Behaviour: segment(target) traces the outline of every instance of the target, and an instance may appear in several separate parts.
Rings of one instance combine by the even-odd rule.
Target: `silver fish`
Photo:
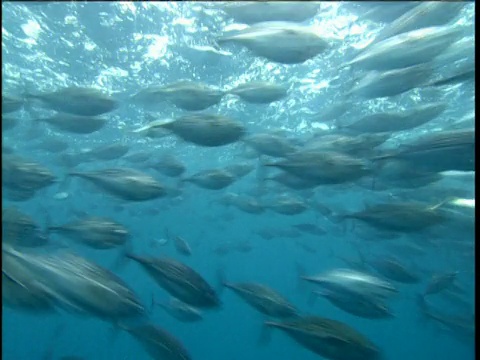
[[[219,45],[230,43],[238,44],[246,47],[256,55],[267,59],[274,62],[285,64],[297,64],[302,63],[320,54],[329,48],[329,43],[307,27],[292,23],[284,22],[266,22],[253,25],[246,29],[242,30],[230,35],[226,34],[215,39]]]
[[[72,172],[68,175],[79,177],[89,181],[101,189],[121,199],[128,201],[145,201],[155,199],[167,195],[167,191],[165,187],[149,175],[143,173],[136,170],[125,168],[113,168],[111,169],[96,170],[87,172]]]

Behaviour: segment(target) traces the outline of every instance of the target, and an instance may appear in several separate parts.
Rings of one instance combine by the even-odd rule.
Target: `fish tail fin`
[[[315,305],[319,295],[318,291],[311,291],[308,298],[307,303],[309,307],[313,307]]]
[[[127,240],[119,252],[112,267],[114,270],[118,270],[124,268],[128,262],[128,259],[132,258],[133,254],[133,246],[132,241],[131,239],[127,239]]]
[[[172,236],[167,226],[166,228],[165,226],[164,231],[164,235],[167,240],[170,241],[172,240]]]
[[[260,156],[258,160],[258,164],[257,169],[255,174],[257,182],[257,186],[256,191],[257,195],[260,196],[266,193],[266,184],[268,173],[268,169],[265,165],[267,162],[264,157]]]
[[[427,311],[428,307],[427,303],[426,302],[425,297],[423,294],[419,293],[415,296],[416,303],[420,310],[425,311]]]
[[[262,326],[260,332],[259,337],[257,341],[257,346],[259,347],[263,347],[269,344],[271,340],[272,328],[272,323],[267,321]]]
[[[123,323],[119,321],[116,321],[110,328],[107,337],[107,343],[112,346],[115,342],[117,339],[120,332],[120,330],[127,330],[127,326]]]
[[[304,292],[308,290],[307,286],[307,282],[304,279],[304,278],[306,274],[305,268],[300,264],[298,263],[295,264],[296,269],[297,281],[296,285],[296,289],[301,292]]]
[[[219,39],[215,39],[211,40],[211,45],[214,49],[218,51],[222,51],[221,45],[222,43],[223,42]]]
[[[154,293],[151,294],[151,299],[149,311],[149,315],[153,315],[153,311],[154,311],[156,305],[163,306],[163,304],[159,303],[156,301]]]
[[[367,261],[366,257],[364,253],[360,248],[359,244],[357,243],[353,244],[352,242],[352,245],[355,249],[359,258],[360,261],[363,266],[365,266],[367,265]]]
[[[133,253],[133,249],[131,244],[132,243],[127,241],[123,247],[120,251],[113,265],[113,269],[116,271],[123,268],[128,264],[128,260],[130,259],[138,261],[140,260],[140,257],[136,255]]]
[[[216,272],[216,280],[217,284],[216,285],[217,291],[219,295],[223,292],[224,288],[227,286],[228,282],[226,276],[224,266],[223,268],[222,266],[218,268]]]
[[[56,326],[54,330],[52,338],[48,345],[46,350],[43,356],[42,355],[42,360],[50,360],[54,359],[54,355],[53,357],[55,346],[58,341],[60,336],[64,333],[65,328],[65,324],[61,323]]]
[[[186,183],[190,180],[187,178],[178,178],[175,184],[175,188],[179,190],[179,191],[183,191],[185,187],[185,183]]]
[[[419,324],[425,324],[429,319],[429,315],[428,317],[429,311],[428,306],[424,295],[420,293],[417,293],[415,297],[415,301],[419,310],[419,312],[417,320]]]
[[[57,229],[57,227],[53,225],[52,224],[51,216],[49,212],[47,211],[45,211],[45,227],[44,234],[47,240],[47,243],[50,243],[51,232]]]
[[[218,51],[222,51],[222,46],[230,41],[229,37],[225,36],[215,36],[211,41],[211,45],[214,49]]]

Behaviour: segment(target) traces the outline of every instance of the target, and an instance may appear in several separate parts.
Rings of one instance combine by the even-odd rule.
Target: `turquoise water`
[[[114,142],[128,143],[131,152],[174,153],[186,166],[188,174],[246,160],[246,148],[239,143],[217,148],[198,147],[171,136],[158,139],[148,139],[131,132],[149,122],[150,118],[140,106],[127,103],[127,97],[149,86],[167,84],[183,79],[193,80],[222,88],[229,88],[250,80],[266,80],[289,85],[289,97],[271,104],[253,105],[229,96],[207,111],[239,119],[251,132],[282,129],[302,139],[313,132],[330,128],[330,123],[311,122],[311,115],[338,101],[353,77],[349,71],[339,72],[338,68],[358,48],[365,46],[387,22],[358,17],[367,7],[353,2],[322,3],[322,11],[306,22],[335,44],[327,56],[320,55],[304,63],[289,65],[271,62],[239,47],[219,47],[211,40],[234,22],[220,10],[221,4],[202,2],[87,2],[43,3],[2,2],[2,94],[38,93],[73,85],[98,88],[114,94],[122,106],[107,116],[109,122],[103,130],[87,135],[61,133],[44,124],[32,125],[30,121],[45,110],[24,108],[15,115],[21,120],[17,127],[2,134],[3,142],[18,154],[44,165],[58,177],[58,183],[40,191],[31,199],[20,202],[2,198],[2,207],[15,206],[44,227],[49,223],[62,224],[82,214],[110,217],[130,230],[134,253],[177,258],[199,272],[220,294],[223,304],[220,310],[204,311],[204,321],[193,323],[181,323],[156,306],[150,314],[151,321],[167,330],[182,342],[193,359],[291,359],[315,359],[320,357],[303,348],[279,331],[274,331],[268,345],[257,344],[265,318],[228,289],[220,290],[219,271],[231,282],[249,281],[267,284],[285,296],[303,312],[323,316],[345,322],[371,339],[383,352],[385,359],[474,359],[474,338],[458,338],[436,322],[423,319],[415,302],[415,296],[424,289],[431,273],[456,271],[471,307],[464,312],[473,312],[474,268],[473,245],[466,254],[449,243],[452,238],[472,244],[471,232],[445,228],[441,232],[409,235],[418,242],[438,240],[438,247],[426,247],[426,256],[414,259],[397,254],[423,274],[421,282],[414,285],[395,283],[401,294],[391,303],[395,318],[386,320],[361,319],[338,309],[323,298],[309,305],[309,290],[299,284],[298,265],[310,275],[346,266],[338,256],[355,259],[357,246],[365,254],[373,254],[383,246],[380,242],[363,240],[358,234],[360,228],[333,222],[311,209],[299,215],[289,216],[267,211],[258,216],[219,204],[220,195],[230,192],[259,195],[258,170],[225,189],[214,191],[183,183],[180,197],[132,203],[122,201],[79,179],[64,181],[68,169],[59,160],[61,155],[35,149],[35,144],[52,137],[66,141],[72,153]],[[4,359],[59,359],[63,356],[75,355],[85,359],[148,359],[146,352],[131,336],[96,318],[62,311],[48,315],[28,313],[2,306],[2,354]],[[399,97],[352,104],[348,118],[366,109],[401,109],[431,101],[448,101],[448,108],[441,116],[417,130],[426,133],[473,114],[474,90],[472,84],[462,84],[453,89],[414,90]],[[51,252],[67,244],[70,250],[112,271],[134,289],[142,303],[149,307],[152,300],[165,301],[170,297],[134,262],[118,265],[119,250],[99,251],[66,241],[57,235],[51,235]],[[348,184],[340,186],[321,186],[314,193],[297,191],[302,199],[315,199],[335,212],[354,211],[370,201],[385,199],[386,193],[403,194],[405,190],[393,189],[382,192]],[[412,190],[420,196],[435,193],[438,199],[454,186],[466,192],[464,197],[474,198],[474,181],[447,180],[433,186]],[[287,229],[298,223],[314,223],[327,230],[323,237],[300,232],[290,236],[276,236],[268,240],[259,235],[260,230]],[[166,229],[186,239],[192,248],[192,256],[187,258],[177,253],[171,241],[161,245]],[[167,104],[153,110],[156,117],[167,118],[179,116],[188,112]],[[135,165],[119,160],[81,164],[82,170]],[[232,250],[222,256],[216,249],[223,244],[237,244],[247,241],[252,250],[244,252]],[[474,3],[466,5],[454,22],[473,25]],[[147,173],[174,187],[179,183],[148,169]],[[401,132],[392,144],[397,144],[414,132]],[[308,244],[315,252],[306,251],[298,242]],[[68,193],[67,199],[59,198],[58,193]],[[450,71],[448,63],[438,71]],[[272,193],[285,192],[273,187]]]

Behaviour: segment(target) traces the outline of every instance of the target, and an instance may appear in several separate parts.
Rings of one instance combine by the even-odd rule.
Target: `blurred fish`
[[[369,70],[388,70],[399,69],[429,62],[448,48],[452,44],[464,35],[464,29],[460,26],[435,26],[414,30],[396,35],[382,41],[377,42],[358,55],[352,60],[346,63],[341,67],[346,67],[352,65],[358,68]]]
[[[236,163],[230,164],[224,167],[225,170],[232,174],[237,178],[240,178],[246,176],[252,172],[255,168],[255,166],[249,163],[245,162],[239,162],[241,163]]]
[[[452,272],[441,274],[434,275],[428,284],[423,294],[424,296],[429,295],[436,294],[443,291],[447,289],[452,285],[455,280],[457,275],[458,275],[458,271]]]
[[[415,284],[420,282],[421,280],[420,276],[414,272],[408,269],[404,264],[400,263],[397,259],[391,258],[377,258],[368,262],[368,264],[375,268],[377,272],[389,279],[395,281],[408,284]]]
[[[145,162],[151,158],[152,154],[151,152],[147,151],[140,151],[132,153],[131,153],[123,157],[123,160],[127,161],[131,163],[137,164]]]
[[[411,164],[405,161],[393,160],[380,165],[377,171],[375,182],[375,189],[380,181],[382,182],[390,188],[420,188],[435,183],[445,178],[439,173],[419,170],[411,166]]]
[[[224,286],[232,290],[248,304],[256,310],[265,315],[276,318],[285,318],[296,317],[298,314],[298,310],[287,300],[276,291],[264,285],[255,283],[228,283],[224,282]]]
[[[2,185],[14,191],[36,191],[54,184],[57,180],[56,176],[51,173],[48,169],[33,161],[16,155],[2,155]]]
[[[193,175],[182,179],[181,182],[188,182],[205,189],[216,190],[220,190],[225,188],[229,186],[236,181],[236,177],[234,175],[223,169],[213,169],[207,170],[200,171]]]
[[[139,171],[127,168],[113,168],[111,169],[95,170],[87,172],[70,172],[69,175],[79,177],[87,180],[108,193],[121,199],[128,201],[145,201],[155,199],[167,195],[167,189],[150,176]]]
[[[452,288],[448,288],[438,293],[438,296],[442,299],[448,302],[448,304],[453,305],[453,306],[463,310],[464,309],[471,309],[475,306],[474,305],[465,295],[459,294],[454,290],[450,289]]]
[[[235,250],[242,253],[246,253],[250,252],[253,248],[251,244],[247,239],[246,241],[242,241],[235,244],[234,249]]]
[[[90,134],[99,130],[105,127],[107,120],[103,118],[100,118],[92,116],[86,116],[76,115],[65,113],[59,113],[47,118],[35,118],[31,121],[38,122],[42,122],[46,123],[50,125],[56,129],[64,132],[76,134]]]
[[[182,175],[186,170],[186,168],[184,164],[174,156],[170,154],[164,154],[155,159],[150,161],[147,165],[147,167],[151,168],[159,172],[163,175],[171,177],[178,177]]]
[[[183,255],[188,256],[192,255],[192,251],[190,246],[186,240],[179,236],[171,234],[167,228],[166,231],[166,237],[171,240],[172,240],[176,250],[178,253]]]
[[[359,220],[379,229],[391,230],[405,232],[416,232],[447,221],[447,215],[439,208],[445,203],[443,201],[438,204],[430,205],[417,202],[391,203],[387,203],[367,206],[364,210],[340,216],[340,218],[345,219],[349,218]]]
[[[475,70],[473,66],[472,68],[468,68],[462,69],[458,71],[453,75],[436,80],[429,83],[424,86],[428,87],[436,87],[448,85],[453,85],[461,83],[474,82],[475,78]]]
[[[150,323],[135,325],[130,325],[120,324],[120,326],[135,338],[142,346],[152,359],[173,360],[191,360],[191,357],[183,345],[171,334],[157,326]]]
[[[95,116],[110,112],[118,108],[119,104],[116,100],[97,89],[92,88],[72,87],[67,87],[53,92],[34,95],[30,94],[25,95],[27,100],[39,100],[43,106],[49,109],[68,114],[83,116]]]
[[[356,292],[380,298],[381,299],[385,299],[397,294],[398,290],[389,282],[372,275],[366,273],[349,269],[335,269],[328,272],[314,276],[301,276],[302,279],[315,284],[320,285],[325,289],[333,291],[341,291],[345,289]]]
[[[2,208],[2,243],[5,244],[7,243],[15,246],[32,247],[37,247],[42,246],[48,243],[48,238],[32,218],[15,207]]]
[[[130,149],[129,145],[118,142],[115,143],[104,145],[99,146],[81,154],[85,161],[100,160],[104,160],[105,161],[118,159],[125,155]]]
[[[296,190],[301,190],[314,188],[318,186],[318,182],[312,179],[305,179],[291,174],[286,172],[282,172],[284,173],[279,173],[274,175],[265,177],[262,181],[273,181],[282,185],[288,188]]]
[[[2,145],[2,155],[8,155],[13,154],[15,150],[12,147],[4,145],[3,143]]]
[[[375,37],[374,42],[378,42],[399,34],[432,26],[439,26],[447,24],[458,16],[467,3],[460,1],[451,2],[445,1],[439,1],[437,2],[424,2],[420,3],[412,9],[404,14],[394,21],[383,28]]]
[[[375,36],[374,43],[376,43],[402,33],[428,27],[445,25],[457,17],[462,9],[465,7],[466,3],[461,1],[452,2],[444,1],[439,2],[422,2],[386,26]]]
[[[358,3],[352,3],[365,12],[359,12],[359,17],[356,21],[368,19],[375,22],[388,24],[392,22],[413,8],[417,5],[415,2],[387,2],[383,3],[369,2],[362,2]]]
[[[308,208],[304,201],[296,198],[287,196],[282,197],[278,198],[266,205],[263,205],[267,208],[277,213],[285,215],[296,215],[305,212]]]
[[[22,250],[21,252],[5,244],[2,248],[2,271],[10,278],[20,284],[27,286],[34,284],[44,290],[54,302],[56,306],[79,313],[86,313],[114,323],[122,320],[140,318],[145,315],[145,309],[136,297],[135,293],[121,280],[112,273],[96,264],[76,255],[66,253],[44,254],[36,254]]]
[[[163,309],[170,315],[180,321],[188,323],[191,322],[195,322],[203,320],[203,316],[199,310],[193,307],[188,305],[181,301],[175,298],[171,298],[168,302],[162,303],[164,302],[155,302],[155,305],[159,306]]]
[[[36,193],[35,190],[22,188],[18,189],[10,188],[5,188],[3,191],[2,196],[6,199],[10,201],[18,202],[27,201],[34,198]]]
[[[267,59],[274,62],[285,64],[300,64],[316,56],[329,48],[329,43],[318,35],[308,27],[289,22],[279,22],[274,21],[259,23],[238,31],[232,34],[225,34],[217,38],[216,42],[220,45],[231,43],[241,45],[247,48],[256,55]]]
[[[319,184],[339,184],[356,180],[366,175],[371,172],[365,161],[351,157],[347,155],[330,151],[310,151],[299,151],[290,155],[284,159],[274,162],[263,164],[266,166],[277,167],[297,177]]]
[[[298,238],[302,236],[301,232],[295,229],[291,228],[263,228],[255,231],[255,233],[262,237],[262,238],[266,240],[270,240],[276,238]]]
[[[326,234],[327,232],[326,230],[314,224],[306,223],[299,223],[301,224],[297,224],[293,225],[293,227],[303,232],[305,232],[314,235],[321,236]]]
[[[346,312],[359,317],[369,319],[384,319],[393,318],[393,314],[383,301],[371,295],[345,289],[333,291],[333,290],[324,289],[320,291],[314,291],[314,295],[321,296],[325,298],[335,306]]]
[[[243,100],[250,103],[257,104],[268,104],[279,100],[287,96],[287,88],[283,86],[274,83],[262,81],[252,81],[238,86],[228,91],[228,93],[238,96]]]
[[[363,133],[374,133],[393,132],[409,130],[425,124],[441,115],[445,111],[447,107],[445,103],[437,102],[439,103],[432,103],[416,106],[411,108],[406,111],[398,112],[381,112],[367,115],[355,122],[348,124],[339,126],[340,128]]]
[[[268,155],[274,157],[285,157],[293,153],[298,149],[294,146],[291,142],[284,138],[280,136],[274,134],[268,133],[258,133],[247,137],[243,139],[244,143],[251,147],[261,154]]]
[[[445,313],[433,308],[425,299],[422,295],[417,295],[417,305],[419,309],[424,317],[433,321],[450,331],[455,336],[463,340],[468,340],[470,342],[474,340],[475,332],[475,315],[467,315],[463,314],[453,315]]]
[[[244,195],[240,195],[235,193],[227,193],[221,198],[221,202],[227,206],[231,205],[242,211],[246,213],[253,214],[260,214],[264,212],[265,208],[256,198]]]
[[[109,249],[125,245],[130,236],[129,232],[123,225],[119,224],[108,218],[90,216],[61,225],[53,226],[48,226],[47,230],[56,232],[62,235],[95,249]]]
[[[390,97],[402,94],[410,90],[427,85],[433,73],[432,67],[428,64],[423,63],[407,67],[385,71],[370,71],[361,78],[358,83],[345,94],[346,97],[353,95],[365,99],[373,99],[385,97]]]
[[[314,353],[327,359],[336,360],[343,360],[347,359],[356,360],[379,360],[382,356],[379,349],[367,338],[348,325],[338,321],[315,316],[306,316],[286,320],[279,322],[266,322],[265,326],[279,328],[299,344]]]
[[[365,262],[363,255],[359,254],[358,258],[355,259],[338,255],[334,256],[337,258],[347,265],[350,269],[355,271],[364,272],[368,270],[368,266]]]
[[[160,286],[176,298],[192,306],[199,308],[217,308],[221,306],[221,302],[216,293],[206,281],[196,271],[184,264],[173,259],[165,258],[144,257],[131,254],[127,254],[127,257],[134,260],[139,263]]]
[[[373,149],[385,143],[390,137],[390,133],[384,132],[380,133],[345,134],[329,134],[321,136],[317,136],[307,141],[299,152],[317,152],[321,151],[337,153],[341,153],[356,157],[367,157],[371,154]]]
[[[461,171],[474,171],[475,167],[475,150],[474,152],[475,142],[474,129],[463,129],[459,130],[448,130],[429,133],[394,150],[386,151],[385,154],[377,156],[372,160],[401,159],[410,162],[410,164],[420,170],[434,172],[438,172],[454,170]]]
[[[133,101],[148,105],[156,105],[164,101],[168,101],[172,103],[176,106],[184,110],[193,111],[203,110],[214,105],[218,104],[224,95],[224,92],[210,87],[204,84],[185,80],[163,86],[151,87],[141,91],[132,98]]]
[[[2,305],[3,305],[12,309],[24,311],[36,314],[43,314],[53,312],[55,311],[55,305],[52,298],[50,296],[42,287],[33,283],[26,284],[17,281],[7,275],[8,271],[6,272],[2,270]]]
[[[24,99],[19,97],[8,95],[2,95],[2,114],[4,114],[14,112],[19,110],[23,107],[24,103]],[[2,118],[2,125],[3,123],[3,116]]]
[[[236,121],[220,115],[200,114],[193,114],[189,115],[185,115],[173,121],[154,121],[143,127],[134,131],[140,133],[151,130],[156,128],[169,130],[182,139],[186,141],[197,145],[211,147],[221,146],[236,142],[245,135],[246,131],[242,123]]]
[[[475,39],[471,36],[466,36],[457,41],[446,49],[446,51],[441,54],[434,59],[434,63],[448,65],[453,64],[457,61],[469,59],[473,59],[475,52]]]
[[[329,122],[333,120],[337,120],[341,117],[351,109],[353,104],[349,101],[344,100],[339,102],[330,104],[326,109],[317,113],[312,116],[311,121],[316,122]]]
[[[62,140],[58,137],[49,136],[48,138],[44,139],[39,143],[32,146],[33,149],[37,149],[46,151],[52,153],[59,153],[64,151],[68,149],[69,145],[69,143]]]
[[[407,257],[424,256],[427,254],[427,251],[423,248],[414,243],[406,242],[401,242],[399,243],[395,243],[389,244],[387,248],[385,249],[393,254],[391,255],[398,255]]]

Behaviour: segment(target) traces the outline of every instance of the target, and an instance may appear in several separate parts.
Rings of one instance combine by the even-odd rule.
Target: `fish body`
[[[121,199],[128,201],[146,201],[162,197],[167,195],[167,189],[150,176],[133,169],[123,168],[113,168],[86,172],[71,172],[69,176],[76,176],[88,180],[99,188]]]
[[[97,89],[77,87],[68,87],[53,92],[34,95],[29,94],[25,98],[40,100],[43,105],[49,109],[74,115],[85,116],[95,116],[110,112],[118,108],[119,104],[116,100]]]
[[[174,297],[189,305],[199,308],[220,308],[221,302],[213,288],[205,281],[201,275],[188,266],[175,260],[166,258],[161,258],[143,257],[132,254],[127,254],[127,257],[136,261],[146,270],[159,285]]]
[[[224,283],[224,286],[232,290],[248,304],[261,313],[271,317],[280,318],[296,317],[298,314],[298,310],[286,299],[274,290],[264,285],[253,283]]]
[[[232,43],[241,45],[247,48],[256,55],[267,59],[274,62],[285,64],[300,64],[316,56],[329,48],[329,43],[317,35],[314,31],[296,24],[284,22],[266,22],[256,24],[231,35],[224,35],[216,39],[218,44]]]

